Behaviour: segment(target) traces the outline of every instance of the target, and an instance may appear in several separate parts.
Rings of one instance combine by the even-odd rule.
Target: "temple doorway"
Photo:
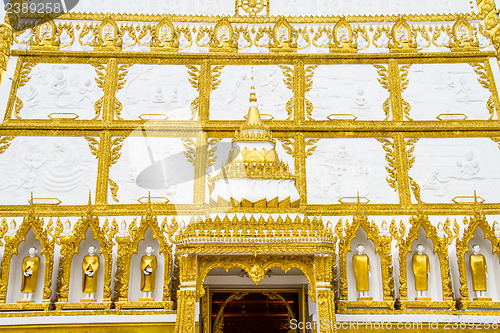
[[[305,307],[303,290],[299,289],[246,289],[218,290],[216,289],[209,292],[209,301],[210,307],[208,311],[209,314],[208,323],[205,327],[210,327],[210,333],[252,333],[256,332],[260,333],[297,332],[299,331],[291,329],[290,323],[303,321]]]

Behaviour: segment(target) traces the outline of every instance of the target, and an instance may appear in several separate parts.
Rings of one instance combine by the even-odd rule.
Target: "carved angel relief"
[[[417,52],[417,43],[415,37],[409,24],[399,17],[394,25],[391,30],[390,36],[390,40],[388,45],[390,52]]]
[[[457,51],[473,51],[479,49],[479,41],[470,23],[465,19],[463,15],[460,15],[456,22],[454,24],[452,28],[452,35],[449,44],[452,52]]]
[[[226,17],[221,18],[214,28],[210,38],[209,46],[210,48],[210,52],[238,52],[238,41],[234,37],[234,31],[232,25]]]
[[[179,37],[174,26],[168,19],[164,18],[156,26],[153,31],[151,45],[151,51],[159,51],[174,52],[178,51],[179,45]]]
[[[271,52],[297,52],[297,33],[285,18],[280,17],[277,22],[273,28],[271,38],[269,42],[269,48]]]
[[[61,32],[57,28],[53,20],[44,19],[42,22],[35,27],[31,29],[33,34],[30,40],[30,48],[33,49],[47,48],[54,49],[59,49],[60,43],[60,36]]]

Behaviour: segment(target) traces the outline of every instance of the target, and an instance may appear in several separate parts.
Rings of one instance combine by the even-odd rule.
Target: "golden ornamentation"
[[[41,49],[53,49],[58,50],[60,45],[60,36],[62,32],[57,27],[53,20],[46,19],[42,19],[34,28],[31,28],[32,34],[30,41],[30,49],[34,50]]]
[[[406,170],[409,172],[413,166],[415,161],[414,151],[415,147],[415,143],[420,139],[417,138],[412,138],[405,140],[406,157],[408,162],[408,165]],[[410,187],[414,196],[418,203],[421,203],[420,187],[417,183],[412,177],[408,175],[407,177],[409,181]]]
[[[0,135],[0,154],[3,154],[7,149],[10,145],[12,141],[15,137],[16,136],[9,136],[1,137]]]
[[[450,41],[450,47],[451,51],[476,51],[479,47],[479,41],[470,23],[465,19],[463,15],[460,15],[456,22],[454,24],[452,28],[452,37]]]
[[[376,69],[380,77],[380,78],[377,79],[384,89],[386,89],[391,95],[392,93],[389,82],[389,75],[388,68],[387,68],[382,65],[373,64]],[[389,119],[391,112],[391,97],[389,96],[383,104],[382,108],[386,116],[384,120],[385,121],[389,120]]]
[[[123,32],[121,32],[117,25],[115,21],[108,17],[100,24],[98,28],[94,29],[94,40],[93,45],[95,50],[104,51],[114,51],[121,50],[122,44],[122,36]]]
[[[400,75],[400,94],[401,94],[405,91],[409,84],[408,73],[411,66],[411,64],[407,64],[409,65],[403,65],[399,67]],[[402,98],[401,97],[402,108],[404,116],[407,120],[413,120],[409,115],[411,110],[411,106],[410,105],[407,101]]]
[[[103,308],[109,309],[111,302],[111,283],[112,263],[113,259],[112,255],[113,239],[118,229],[118,227],[115,220],[110,226],[107,218],[102,228],[99,225],[99,218],[93,215],[93,209],[89,198],[89,203],[87,206],[86,216],[79,219],[73,229],[73,234],[68,236],[59,235],[59,240],[61,245],[60,254],[59,270],[57,288],[57,298],[56,309]],[[103,300],[99,303],[90,303],[86,304],[76,303],[74,304],[68,303],[69,284],[71,271],[71,264],[74,255],[78,254],[81,241],[85,239],[88,228],[92,229],[93,237],[100,243],[100,249],[99,253],[104,256],[104,273]]]
[[[19,72],[19,77],[18,75],[19,81],[16,88],[17,91],[20,87],[21,87],[25,86],[29,81],[31,77],[29,75],[32,69],[36,64],[37,63],[26,62],[22,62],[21,68]],[[23,108],[23,103],[21,99],[16,95],[15,94],[14,109],[14,114],[15,118],[20,119],[22,119],[19,115],[20,110]]]
[[[214,321],[212,332],[215,333],[223,333],[223,331],[224,321],[223,323],[224,316],[223,316],[226,305],[231,301],[241,300],[242,298],[248,294],[248,292],[236,292],[225,299],[217,313],[215,318]],[[209,319],[208,315],[206,318]]]
[[[409,24],[400,16],[395,23],[392,28],[390,34],[390,40],[388,46],[390,52],[417,52],[417,44],[416,39],[412,30]]]
[[[50,306],[52,293],[51,289],[54,258],[54,254],[55,238],[49,239],[48,234],[48,226],[44,228],[45,223],[42,218],[38,217],[35,212],[35,207],[31,202],[27,216],[23,220],[16,232],[15,236],[5,236],[5,247],[1,263],[0,294],[0,309],[13,310],[18,310],[29,309],[31,304],[27,303],[19,303],[14,306],[6,304],[6,299],[9,277],[11,260],[13,255],[17,255],[20,243],[26,240],[26,236],[31,229],[34,233],[36,238],[40,242],[42,247],[39,255],[43,255],[45,260],[45,269],[43,279],[43,289],[42,304],[37,306],[42,309],[48,310]],[[3,228],[7,227],[4,224]],[[18,275],[18,272],[13,273]]]
[[[492,245],[492,253],[495,254],[500,255],[500,240],[496,237],[494,229],[490,225],[481,211],[477,203],[476,202],[474,209],[474,215],[469,218],[464,218],[464,224],[468,226],[464,231],[462,237],[456,239],[456,250],[458,261],[460,285],[460,293],[461,297],[459,302],[464,310],[471,308],[481,307],[490,308],[496,308],[500,307],[500,304],[493,302],[475,302],[470,300],[468,282],[467,278],[466,257],[469,252],[469,243],[474,238],[474,234],[477,229],[480,228],[484,234],[484,238],[489,240]]]
[[[238,52],[238,41],[235,37],[235,33],[230,21],[226,17],[222,17],[219,21],[215,26],[212,31],[209,32],[210,36],[209,49],[210,52]]]
[[[159,253],[162,253],[164,257],[164,275],[162,301],[155,303],[163,308],[168,310],[172,309],[171,293],[170,284],[172,281],[171,275],[172,259],[172,249],[162,231],[166,229],[167,223],[166,219],[162,222],[161,226],[153,212],[151,204],[149,201],[146,213],[141,219],[137,227],[135,219],[128,229],[130,236],[124,237],[116,237],[116,241],[118,246],[117,270],[115,280],[115,295],[118,301],[114,303],[118,309],[132,307],[128,301],[130,277],[130,273],[131,269],[137,269],[131,267],[131,259],[133,254],[137,254],[140,241],[144,240],[145,233],[149,228],[152,232],[153,236],[160,244],[160,248]]]
[[[123,146],[123,141],[127,138],[125,137],[117,137],[119,138],[114,138],[111,143],[111,153],[110,157],[109,166],[110,167],[117,162],[121,155],[120,151]],[[110,190],[112,195],[113,200],[117,202],[119,201],[117,195],[118,190],[118,186],[110,177],[108,180],[110,186]]]
[[[296,268],[302,271],[308,280],[310,287],[308,294],[314,303],[316,300],[316,281],[313,268],[314,258],[307,256],[277,256],[261,255],[256,257],[254,256],[200,256],[198,260],[198,265],[197,280],[196,284],[197,288],[197,301],[205,294],[205,290],[202,285],[206,277],[211,270],[215,268],[222,268],[227,271],[231,268],[240,268],[246,272],[251,280],[257,285],[262,281],[267,271],[274,267],[281,268],[286,272],[293,268]]]
[[[490,116],[490,121],[496,114],[499,118],[498,109],[499,109],[497,101],[495,97],[496,93],[496,87],[493,86],[494,82],[488,72],[485,63],[470,63],[478,77],[477,79],[481,86],[488,90],[491,94],[486,103],[486,106],[489,112]]]
[[[357,42],[354,36],[352,27],[343,16],[335,25],[332,30],[332,32],[329,44],[329,48],[330,52],[335,52],[350,53],[357,52]]]
[[[293,67],[284,65],[278,65],[282,71],[282,72],[284,76],[283,81],[286,87],[292,91],[293,93],[294,89],[294,72]],[[292,119],[294,110],[294,97],[292,96],[287,102],[285,105],[285,109],[287,112],[288,116],[286,120],[288,120]]]
[[[188,75],[189,75],[188,79],[192,87],[196,89],[199,93],[200,91],[200,68],[194,65],[186,65],[186,66],[188,70]],[[191,102],[190,106],[191,112],[191,116],[189,120],[191,120],[195,119],[195,118],[198,113],[199,109],[199,96],[198,96]]]
[[[394,153],[394,146],[393,142],[389,139],[381,138],[376,139],[381,143],[383,148],[386,153],[385,157],[388,164],[386,167],[386,171],[387,171],[389,175],[386,179],[389,185],[396,191],[397,191],[398,186],[397,182],[397,178],[396,161]]]
[[[104,82],[105,82],[106,70],[106,66],[105,66],[101,64],[92,64],[95,69],[96,74],[95,81],[97,85],[101,90],[105,91]],[[103,106],[104,96],[101,96],[94,104],[95,116],[92,120],[97,120],[100,116],[103,109]]]
[[[455,310],[455,302],[453,296],[449,264],[448,251],[448,239],[444,237],[439,237],[436,229],[430,222],[428,216],[423,214],[421,209],[416,216],[411,216],[410,221],[411,227],[406,238],[403,229],[401,234],[397,233],[394,221],[391,227],[391,232],[394,232],[393,235],[398,241],[399,245],[399,267],[401,267],[399,275],[400,286],[399,290],[400,296],[399,301],[402,310],[408,307],[429,307],[436,306],[449,308]],[[438,254],[440,266],[443,301],[408,301],[407,268],[407,255],[412,252],[412,245],[418,238],[419,228],[423,228],[427,237],[432,240],[434,247],[433,252]]]
[[[367,239],[374,243],[376,252],[380,255],[382,276],[383,296],[385,302],[389,302],[394,300],[394,280],[392,262],[392,249],[391,245],[392,239],[389,235],[379,235],[379,229],[374,222],[369,222],[367,216],[362,213],[359,207],[357,213],[358,214],[354,215],[352,225],[345,221],[345,227],[342,229],[342,220],[339,220],[336,228],[336,232],[340,240],[339,247],[340,269],[340,274],[339,278],[340,284],[340,303],[348,300],[347,259],[347,253],[351,251],[351,243],[356,236],[359,228],[363,228],[367,235]],[[347,302],[346,307],[350,307],[351,302]],[[390,304],[392,310],[394,305]]]
[[[151,34],[151,46],[150,50],[154,52],[162,51],[165,52],[177,52],[179,48],[179,33],[169,19],[165,17],[158,24],[154,26],[154,29],[150,28],[149,30]],[[143,36],[139,35],[139,40],[146,35],[145,32]]]
[[[284,17],[280,16],[277,21],[272,30],[269,43],[269,48],[270,52],[297,52],[297,32]]]
[[[7,69],[7,66],[11,51],[10,50],[13,43],[13,32],[7,15],[5,23],[0,25],[0,83],[1,85],[4,74]]]
[[[314,71],[317,67],[319,65],[310,65],[305,68],[305,92],[307,95],[307,92],[311,91],[313,86],[313,81]],[[308,120],[314,120],[312,117],[312,113],[314,108],[312,103],[306,98],[304,99],[305,103],[305,106],[306,116]]]
[[[241,9],[251,17],[253,18],[260,14],[265,7],[266,11],[264,15],[269,16],[270,12],[269,0],[235,0],[235,16],[239,15],[239,9]]]

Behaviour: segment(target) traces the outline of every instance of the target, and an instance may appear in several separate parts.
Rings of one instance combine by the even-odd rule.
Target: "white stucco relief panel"
[[[487,107],[487,102],[491,94],[489,90],[482,87],[478,80],[478,76],[471,65],[463,63],[461,64],[412,64],[408,74],[409,84],[407,88],[403,93],[403,98],[410,104],[411,108],[409,115],[413,120],[435,120],[439,117],[444,120],[442,114],[455,114],[458,119],[463,119],[465,114],[467,120],[488,119],[491,117]],[[496,113],[493,119],[497,119]]]
[[[500,154],[497,144],[488,138],[460,138],[442,139],[420,139],[415,145],[415,164],[409,172],[410,176],[418,183],[421,189],[421,197],[424,202],[436,202],[451,203],[456,196],[474,196],[474,191],[487,202],[498,202],[500,198],[500,193],[498,189],[500,185],[500,172],[497,167]]]
[[[94,108],[94,104],[99,98],[103,96],[103,91],[97,85],[95,80],[96,74],[95,69],[92,65],[86,64],[59,64],[39,63],[34,66],[29,74],[30,79],[26,84],[18,89],[17,96],[22,100],[22,107],[19,111],[18,115],[24,119],[48,119],[49,117],[58,118],[65,117],[59,113],[69,113],[77,115],[79,119],[93,119],[96,115]],[[13,113],[12,118],[15,117]]]
[[[374,139],[323,139],[318,142],[318,148],[306,159],[308,204],[339,204],[339,199],[343,197],[356,197],[358,192],[360,196],[368,198],[371,203],[398,203],[398,195],[386,181],[387,173],[386,168],[385,153],[380,143]]]
[[[137,64],[130,67],[126,79],[127,81],[122,89],[117,92],[116,96],[123,105],[123,109],[120,116],[124,119],[137,119],[142,115],[142,119],[158,119],[189,120],[192,114],[190,106],[193,101],[198,95],[197,90],[191,86],[188,80],[188,70],[186,66],[180,65],[147,65]]]
[[[117,197],[118,201],[113,200],[111,191],[108,191],[108,202],[121,204],[134,203],[139,203],[137,200],[143,197],[147,197],[149,192],[155,197],[164,197],[170,200],[170,203],[193,203],[194,166],[185,158],[183,143],[180,138],[129,137],[124,140],[120,158],[110,169],[109,177],[118,185]]]
[[[97,170],[97,161],[91,153],[86,140],[81,137],[16,137],[12,142],[10,147],[0,156],[0,172],[2,176],[0,180],[0,201],[4,204],[10,205],[17,204],[27,204],[30,199],[30,192],[33,192],[34,198],[59,198],[63,204],[86,204],[88,200],[88,191],[95,193]]]
[[[271,15],[289,15],[293,16],[310,15],[357,15],[396,14],[464,13],[477,12],[477,3],[466,0],[364,0],[313,0],[309,1],[299,0],[271,0]]]
[[[314,70],[313,83],[312,89],[306,94],[306,98],[313,104],[312,118],[316,120],[326,120],[330,115],[330,119],[337,119],[340,117],[349,117],[341,119],[354,119],[354,117],[360,120],[384,120],[386,116],[383,110],[382,106],[386,99],[389,98],[389,93],[378,81],[379,76],[375,67],[371,65],[320,65]]]
[[[243,120],[248,112],[252,72],[251,66],[225,66],[222,70],[219,86],[210,94],[210,118],[216,120]],[[258,106],[263,120],[268,120],[272,118],[279,120],[283,120],[289,117],[285,108],[286,103],[292,98],[293,94],[292,90],[288,89],[283,81],[284,77],[281,68],[275,65],[265,65],[263,66],[253,66],[254,81],[258,100]]]

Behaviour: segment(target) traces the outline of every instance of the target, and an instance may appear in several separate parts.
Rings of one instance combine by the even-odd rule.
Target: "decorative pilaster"
[[[334,292],[331,285],[332,277],[333,256],[315,256],[316,280],[317,299],[319,332],[324,333],[331,333],[336,332],[335,325],[336,320],[335,313],[335,301]]]
[[[180,276],[180,286],[177,292],[177,304],[176,333],[194,333],[195,329],[195,315],[196,293],[196,255],[179,256]]]

